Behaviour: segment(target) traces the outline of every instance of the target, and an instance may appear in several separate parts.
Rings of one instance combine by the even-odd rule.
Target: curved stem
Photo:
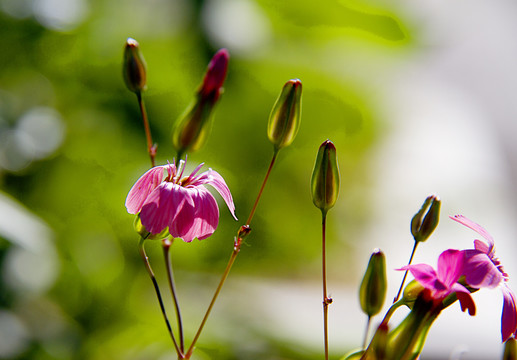
[[[147,146],[148,151],[150,158],[152,167],[156,166],[155,165],[156,147],[153,143],[148,119],[147,114],[141,92],[136,92],[137,97],[140,109],[146,136]]]
[[[171,239],[167,238],[162,241],[163,246],[165,262],[165,266],[166,266],[169,285],[175,308],[177,321],[178,330],[180,347],[182,354],[184,351],[184,340],[182,320],[179,304],[176,293],[175,284],[170,256],[170,248],[172,244]]]
[[[142,258],[146,267],[148,273],[153,283],[163,317],[165,321],[167,328],[179,357],[183,357],[182,352],[179,348],[166,313],[161,294],[160,290],[153,271],[149,262],[144,246],[145,238],[141,238],[139,242],[139,251]]]
[[[326,260],[326,213],[322,211],[322,274],[323,296],[323,305],[324,327],[324,340],[325,356],[325,360],[328,360],[328,307],[331,302],[332,304],[332,299],[327,297]]]
[[[399,289],[396,296],[393,301],[394,304],[399,298],[403,288],[408,272],[408,270],[407,269],[404,273],[403,279]],[[408,266],[411,264],[416,250],[418,243],[419,242],[415,241],[414,244],[410,257],[409,261],[408,262]]]
[[[245,225],[241,226],[238,232],[238,235],[235,239],[234,244],[234,248],[225,270],[222,276],[207,310],[195,336],[190,346],[185,355],[185,359],[190,359],[196,343],[198,340],[220,292],[226,280],[240,250],[241,244],[245,236],[247,236],[251,230],[249,226],[257,208],[260,199],[271,172],[279,150],[275,150],[261,187]]]
[[[185,355],[185,359],[190,359],[196,343],[200,336],[206,322],[214,305],[221,290],[233,264],[234,263],[238,253],[239,253],[239,249],[235,247],[232,253],[229,261],[216,290],[210,303],[203,319],[198,329],[188,350]]]
[[[364,336],[363,345],[363,350],[366,350],[367,342],[368,335],[371,321],[371,317],[372,316],[368,315],[368,319],[367,321],[366,328]]]
[[[266,174],[258,194],[252,209],[246,222],[246,225],[249,226],[253,217],[264,189],[276,159],[279,150],[275,150],[273,156]]]

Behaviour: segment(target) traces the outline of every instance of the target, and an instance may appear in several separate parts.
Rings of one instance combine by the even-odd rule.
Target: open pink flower
[[[463,251],[450,249],[441,253],[438,260],[437,270],[427,264],[408,265],[398,270],[409,270],[416,280],[425,288],[429,290],[432,298],[440,302],[452,293],[456,293],[463,311],[467,309],[470,315],[475,315],[475,305],[468,289],[457,282],[461,275],[463,274],[465,257]]]
[[[219,219],[219,211],[217,203],[214,197],[203,185],[208,184],[215,188],[222,197],[234,218],[236,219],[234,203],[229,189],[221,175],[211,169],[196,176],[196,174],[204,164],[200,164],[188,177],[182,177],[185,162],[181,160],[177,169],[175,163],[162,166],[156,166],[147,171],[134,185],[127,196],[125,204],[128,212],[132,214],[140,214],[141,223],[151,234],[158,234],[168,227],[169,233],[174,237],[181,238],[186,242],[190,242],[195,238],[201,240],[210,236],[217,227]],[[165,169],[167,175],[164,180]]]
[[[507,340],[517,330],[517,313],[515,293],[505,284],[509,279],[508,275],[504,270],[499,260],[495,255],[495,250],[494,239],[484,228],[462,215],[456,215],[450,218],[466,226],[475,231],[485,239],[488,244],[476,239],[474,242],[474,249],[470,249],[464,250],[465,258],[464,274],[468,285],[474,288],[491,288],[500,287],[503,294],[503,308],[501,320],[501,333],[503,342]]]

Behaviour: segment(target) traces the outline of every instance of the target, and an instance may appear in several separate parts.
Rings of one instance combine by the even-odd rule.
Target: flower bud
[[[212,58],[208,66],[199,92],[204,99],[212,98],[215,103],[222,92],[222,88],[226,77],[229,59],[229,54],[227,50],[223,48],[216,52],[216,53]]]
[[[139,49],[139,45],[137,41],[129,37],[126,42],[124,53],[123,75],[127,88],[131,91],[137,93],[141,92],[146,89],[146,63]]]
[[[503,357],[503,360],[517,360],[517,344],[516,339],[512,337],[505,342]]]
[[[315,163],[311,181],[311,187],[313,202],[325,215],[329,209],[333,207],[337,199],[339,188],[339,172],[336,154],[336,149],[334,145],[330,140],[327,140],[320,145]]]
[[[135,218],[134,223],[134,228],[135,230],[142,238],[152,240],[161,240],[166,238],[170,235],[167,227],[159,233],[157,234],[153,234],[148,231],[141,222],[140,215],[139,213]]]
[[[202,83],[193,102],[186,111],[175,124],[172,131],[172,138],[173,146],[180,155],[187,151],[195,151],[199,149],[203,146],[207,139],[211,129],[211,120],[213,116],[213,109],[222,92],[222,87],[226,76],[229,57],[227,49],[220,49],[213,57],[208,66]]]
[[[299,79],[290,80],[284,84],[283,88],[272,109],[269,119],[268,127],[267,131],[269,140],[273,143],[276,151],[291,144],[293,141],[299,129],[301,114],[301,102],[302,84]]]
[[[412,281],[408,283],[404,289],[403,294],[401,301],[411,309],[414,303],[418,297],[425,288],[417,281],[416,280],[412,280]]]
[[[422,242],[426,240],[432,233],[436,228],[438,224],[439,220],[439,215],[440,211],[441,201],[438,196],[432,195],[427,197],[424,203],[421,208],[413,217],[411,223],[411,232],[416,242]]]
[[[360,286],[360,290],[359,294],[361,307],[363,311],[370,317],[377,314],[382,308],[385,298],[387,289],[386,270],[386,262],[384,253],[376,248],[371,256],[364,276]]]

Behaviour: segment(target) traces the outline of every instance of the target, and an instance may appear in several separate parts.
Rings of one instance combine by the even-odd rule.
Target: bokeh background
[[[476,234],[446,218],[459,212],[484,225],[495,236],[499,254],[510,276],[517,273],[515,185],[517,173],[516,116],[517,5],[509,0],[412,1],[206,0],[0,0],[0,359],[175,359],[151,284],[137,252],[138,236],[132,231],[133,216],[127,214],[123,203],[131,186],[148,167],[145,140],[135,96],[125,88],[121,74],[122,49],[127,37],[138,39],[148,66],[148,91],[144,94],[160,164],[175,157],[169,137],[172,125],[189,104],[212,54],[223,46],[231,53],[228,77],[208,144],[188,158],[190,170],[201,162],[223,174],[232,191],[240,221],[247,217],[273,152],[265,134],[269,112],[285,80],[299,77],[304,84],[302,124],[295,144],[281,152],[253,222],[253,231],[244,246],[195,351],[195,359],[313,359],[322,357],[320,215],[310,199],[310,175],[319,144],[329,138],[336,144],[341,172],[341,190],[337,206],[328,215],[328,254],[329,290],[335,302],[330,307],[330,350],[334,359],[361,345],[366,318],[360,311],[357,289],[372,249],[379,246],[387,254],[389,281],[387,304],[394,295],[402,275],[392,270],[405,264],[412,248],[409,221],[430,192],[442,197],[442,220],[434,236],[420,247],[414,261],[435,264],[438,254],[447,248],[469,248]],[[176,241],[172,251],[187,340],[193,337],[232,250],[234,234],[239,227],[222,204],[219,230],[209,239],[188,244]],[[474,295],[479,314],[471,318],[454,306],[446,310],[431,329],[422,359],[498,359],[502,354],[499,332],[502,294],[484,290]],[[166,288],[159,243],[149,243],[148,252],[161,284]]]

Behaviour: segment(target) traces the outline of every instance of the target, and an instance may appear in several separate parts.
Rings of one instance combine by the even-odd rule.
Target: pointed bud
[[[153,234],[148,231],[147,230],[143,225],[140,218],[140,214],[139,214],[135,217],[134,224],[134,228],[135,230],[142,238],[150,240],[161,240],[167,238],[170,234],[167,227],[159,233],[157,234]]]
[[[503,360],[517,360],[517,343],[515,338],[509,338],[505,343],[503,356]]]
[[[202,83],[193,102],[182,116],[178,120],[173,127],[172,136],[173,146],[180,155],[187,151],[195,151],[199,149],[203,146],[207,139],[211,129],[211,120],[213,116],[213,109],[223,90],[222,88],[227,72],[229,57],[227,49],[220,49],[213,57],[208,66]]]
[[[364,276],[360,286],[360,290],[359,294],[361,307],[363,311],[370,317],[377,314],[381,309],[384,303],[387,288],[386,271],[386,262],[384,253],[376,248],[371,256]]]
[[[267,131],[269,140],[273,143],[276,151],[291,144],[293,141],[299,129],[301,114],[301,103],[302,83],[298,78],[285,83],[281,92],[272,109],[269,119],[268,127]]]
[[[337,199],[339,188],[339,171],[337,162],[336,149],[334,145],[330,140],[327,140],[320,145],[311,179],[311,187],[313,202],[325,215],[329,209],[333,207]]]
[[[207,98],[213,98],[214,103],[217,100],[222,92],[222,88],[226,77],[229,59],[229,54],[227,50],[223,48],[218,51],[212,58],[207,68],[203,82],[199,91],[202,97]]]
[[[438,196],[432,195],[427,197],[425,201],[420,210],[416,213],[412,219],[411,224],[411,232],[416,242],[422,242],[428,239],[428,238],[436,228],[438,224],[439,220],[439,215],[440,211],[441,201]]]
[[[139,45],[137,41],[131,38],[128,38],[125,45],[124,56],[123,75],[127,88],[131,91],[137,93],[141,92],[146,89],[146,63],[139,49]]]

